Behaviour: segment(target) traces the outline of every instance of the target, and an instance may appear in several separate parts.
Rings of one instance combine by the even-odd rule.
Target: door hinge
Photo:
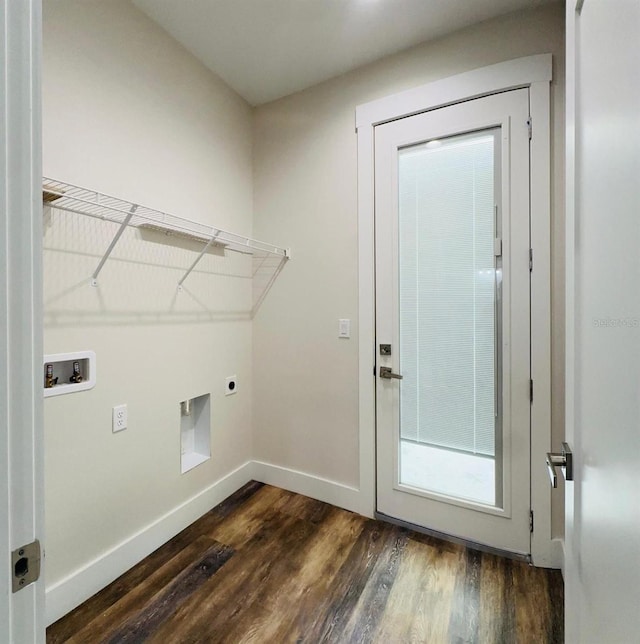
[[[533,117],[529,116],[526,122],[526,123],[528,130],[528,136],[529,140],[532,140],[532,118]]]
[[[497,257],[501,257],[502,255],[502,239],[500,238],[495,238],[494,241],[494,256]]]
[[[529,252],[529,271],[532,272],[533,268],[533,251],[530,247]]]
[[[533,400],[533,390],[534,388],[532,379],[530,379],[530,392],[529,390],[530,396],[530,401],[532,404]]]
[[[529,525],[530,533],[533,533],[534,529],[534,514],[532,510],[530,510],[529,517]]]
[[[24,545],[12,552],[11,563],[12,589],[13,593],[21,590],[32,583],[38,580],[40,576],[41,558],[40,543],[36,539],[34,542]]]

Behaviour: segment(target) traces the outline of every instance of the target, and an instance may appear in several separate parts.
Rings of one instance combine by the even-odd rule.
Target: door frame
[[[376,508],[375,431],[375,260],[374,237],[374,127],[387,122],[464,101],[513,89],[528,88],[530,93],[530,114],[532,125],[530,152],[530,193],[531,246],[534,253],[534,269],[531,274],[531,377],[534,383],[534,394],[531,411],[531,453],[531,506],[535,519],[531,540],[531,553],[534,566],[561,567],[561,549],[554,547],[551,531],[551,491],[545,464],[546,453],[551,451],[551,237],[550,85],[552,78],[552,54],[541,54],[499,63],[437,81],[364,104],[356,107],[356,120],[358,167],[359,328],[359,445],[361,512],[371,517]]]
[[[3,37],[0,47],[0,83],[4,91],[0,104],[3,127],[0,131],[0,234],[0,299],[3,310],[0,320],[0,364],[4,365],[3,381],[5,385],[0,393],[0,545],[2,556],[0,568],[0,619],[3,641],[18,642],[45,642],[45,601],[44,576],[41,571],[40,579],[16,593],[12,592],[12,552],[38,538],[43,547],[44,509],[42,320],[42,215],[41,128],[41,0],[2,0],[0,7],[0,27]]]

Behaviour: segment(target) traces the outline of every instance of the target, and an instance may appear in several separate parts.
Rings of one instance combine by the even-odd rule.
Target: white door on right
[[[565,483],[566,509],[565,557],[566,641],[570,644],[631,644],[640,642],[640,52],[640,0],[586,0],[579,15],[574,0],[567,1],[568,90],[568,225],[567,303],[567,439],[574,457],[574,481]],[[575,117],[575,155],[572,134]]]

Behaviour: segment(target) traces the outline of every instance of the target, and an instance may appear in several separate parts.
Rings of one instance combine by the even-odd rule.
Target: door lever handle
[[[557,478],[556,467],[561,467],[566,481],[573,481],[573,468],[572,453],[569,446],[566,442],[562,442],[562,453],[552,453],[550,452],[546,454],[546,464],[550,480],[553,488],[557,488]]]
[[[399,374],[393,373],[391,368],[387,367],[382,367],[381,365],[379,373],[381,379],[397,379],[399,380],[403,379],[403,376]]]

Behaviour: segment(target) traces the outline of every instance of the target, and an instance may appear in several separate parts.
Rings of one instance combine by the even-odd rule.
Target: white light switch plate
[[[350,338],[350,319],[339,319],[339,338]]]
[[[112,431],[115,433],[123,430],[127,428],[128,417],[127,408],[127,404],[115,406],[113,407],[112,422]]]

